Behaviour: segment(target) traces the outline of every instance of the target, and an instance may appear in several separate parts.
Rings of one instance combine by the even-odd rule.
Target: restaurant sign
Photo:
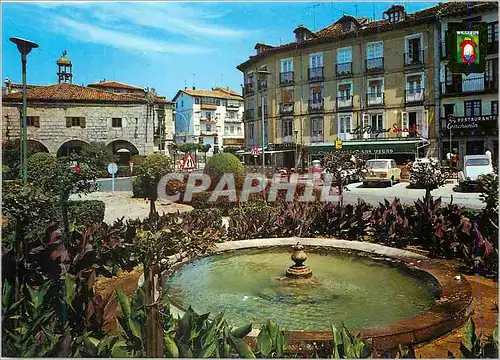
[[[484,122],[494,121],[494,122],[498,121],[498,115],[486,115],[484,116],[458,117],[452,116],[448,117],[446,126],[448,130],[465,129],[475,129],[479,128],[479,123]]]
[[[408,128],[398,128],[397,124],[393,124],[392,128],[383,129],[370,126],[360,126],[350,131],[350,134],[355,135],[361,136],[364,134],[375,134],[375,138],[376,137],[383,133],[389,133],[392,129],[392,132],[396,134],[405,133],[405,132],[411,134],[419,135],[419,133],[416,125],[413,125]]]

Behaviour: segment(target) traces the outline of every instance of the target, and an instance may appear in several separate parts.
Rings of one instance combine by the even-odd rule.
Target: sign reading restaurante
[[[454,117],[452,116],[448,117],[446,126],[448,130],[461,129],[475,129],[479,127],[479,122],[496,121],[498,120],[498,116],[494,115],[485,115],[483,116],[459,117]]]

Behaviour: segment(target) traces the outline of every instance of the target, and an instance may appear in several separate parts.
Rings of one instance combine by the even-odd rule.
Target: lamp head
[[[19,51],[22,55],[26,55],[30,53],[33,48],[37,48],[40,46],[39,45],[31,41],[25,39],[13,37],[9,39],[18,46],[17,47]]]

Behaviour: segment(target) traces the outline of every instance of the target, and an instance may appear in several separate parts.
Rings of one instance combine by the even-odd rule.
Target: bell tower
[[[70,59],[66,56],[68,51],[64,50],[61,57],[57,60],[58,70],[57,74],[58,76],[58,83],[72,83],[72,76],[73,78],[72,69],[72,63]]]

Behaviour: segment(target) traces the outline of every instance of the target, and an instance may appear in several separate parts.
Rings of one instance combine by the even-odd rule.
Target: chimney
[[[196,90],[195,85],[194,87],[193,85],[192,90]]]
[[[7,76],[5,79],[5,85],[7,93],[8,94],[12,93],[11,92],[11,82],[9,78]]]

